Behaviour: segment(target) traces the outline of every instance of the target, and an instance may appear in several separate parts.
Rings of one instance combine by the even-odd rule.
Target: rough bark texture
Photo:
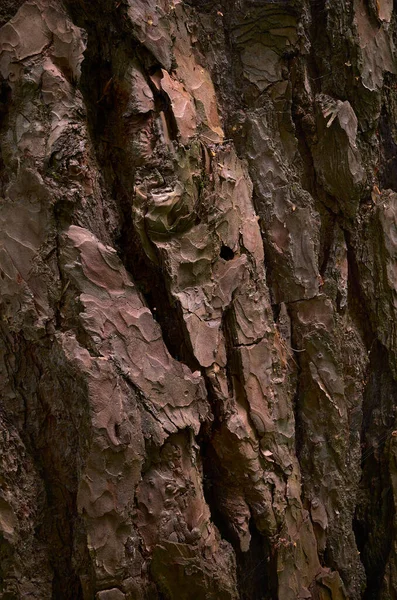
[[[397,598],[397,174],[397,15],[392,0],[223,0],[215,4],[207,0],[2,0],[0,8],[0,147],[0,447],[0,599],[58,600],[385,600]]]

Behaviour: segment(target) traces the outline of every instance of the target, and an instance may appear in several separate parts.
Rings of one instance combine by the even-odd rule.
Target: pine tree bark
[[[242,0],[211,2],[204,0],[4,0],[0,8],[0,239],[0,599],[79,600],[385,600],[397,598],[397,313],[397,15],[391,0]]]

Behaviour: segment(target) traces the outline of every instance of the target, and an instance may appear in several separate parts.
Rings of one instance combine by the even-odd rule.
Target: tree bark
[[[0,10],[0,224],[0,598],[54,600],[386,600],[397,598],[397,107],[396,16],[392,0],[221,0],[214,4],[206,0],[3,0]]]

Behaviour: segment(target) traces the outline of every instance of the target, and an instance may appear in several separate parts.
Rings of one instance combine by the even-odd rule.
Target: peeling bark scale
[[[26,0],[0,0],[0,598],[6,600],[394,600],[397,594],[397,7],[389,0]]]

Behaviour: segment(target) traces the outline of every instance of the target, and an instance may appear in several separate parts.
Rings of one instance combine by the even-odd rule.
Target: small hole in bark
[[[231,260],[234,258],[234,254],[233,250],[229,247],[225,245],[222,245],[221,248],[220,253],[220,257],[227,261]]]

